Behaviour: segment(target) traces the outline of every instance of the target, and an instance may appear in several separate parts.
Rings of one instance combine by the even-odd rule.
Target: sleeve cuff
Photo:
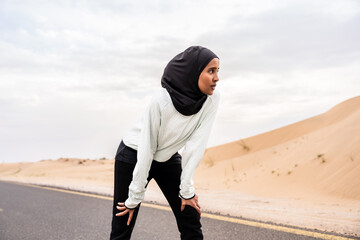
[[[179,192],[179,197],[186,200],[189,200],[195,197],[196,195],[195,193],[192,197],[188,198],[183,197]]]
[[[126,203],[126,202],[125,200],[124,205],[126,208],[131,210],[137,208],[139,204],[133,207],[128,207]]]

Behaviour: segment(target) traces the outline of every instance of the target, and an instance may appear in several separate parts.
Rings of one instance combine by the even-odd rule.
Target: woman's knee
[[[200,221],[201,219],[200,215],[195,208],[192,207],[188,205],[186,205],[183,211],[181,211],[179,215],[178,224],[179,230],[181,234],[181,239],[203,239],[202,231],[201,228],[202,226]]]

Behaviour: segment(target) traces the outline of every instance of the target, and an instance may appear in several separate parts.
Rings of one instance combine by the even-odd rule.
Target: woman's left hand
[[[185,208],[185,205],[188,205],[196,209],[199,214],[201,215],[200,205],[199,205],[198,201],[198,197],[196,194],[195,197],[191,199],[185,199],[181,198],[181,210],[182,212]]]

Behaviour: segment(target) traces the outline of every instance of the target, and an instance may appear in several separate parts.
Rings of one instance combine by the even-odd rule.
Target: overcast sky
[[[64,157],[99,158],[103,157],[112,158],[124,133],[141,114],[152,94],[161,87],[160,80],[164,67],[171,58],[191,45],[202,45],[214,51],[220,58],[220,81],[216,90],[221,92],[222,98],[219,111],[207,146],[212,146],[244,138],[277,128],[325,112],[335,105],[360,93],[360,1],[332,0],[252,1],[140,1],[90,1],[59,0],[55,1],[10,1],[0,0],[0,162],[34,161]]]

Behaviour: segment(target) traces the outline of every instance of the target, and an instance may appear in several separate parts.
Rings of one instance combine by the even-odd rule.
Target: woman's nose
[[[218,73],[216,73],[213,79],[214,83],[215,82],[219,81],[219,78]]]

